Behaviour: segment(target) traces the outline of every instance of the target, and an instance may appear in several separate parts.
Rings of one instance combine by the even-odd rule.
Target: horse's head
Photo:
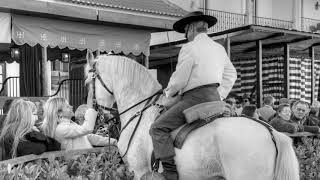
[[[89,94],[92,93],[93,101],[94,101],[98,104],[109,108],[114,104],[115,100],[113,93],[112,88],[110,81],[104,77],[108,77],[108,75],[102,73],[107,73],[107,71],[101,71],[102,67],[99,66],[99,60],[94,58],[94,56],[92,52],[88,50],[87,53],[87,63],[85,67],[85,73],[86,77],[85,84],[87,85]]]

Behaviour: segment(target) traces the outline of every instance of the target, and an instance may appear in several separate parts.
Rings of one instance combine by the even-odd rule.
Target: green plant
[[[295,144],[295,151],[297,156],[299,160],[300,168],[300,179],[303,180],[319,180],[320,178],[320,140],[317,138],[311,138],[303,137],[305,138],[301,138],[301,140]]]
[[[118,180],[132,180],[134,176],[133,172],[129,172],[127,165],[122,164],[117,150],[114,150],[97,153],[88,153],[71,157],[68,156],[44,159],[40,159],[26,163],[19,164],[13,167],[0,167],[0,179],[9,180],[16,180],[20,179],[33,180],[39,179],[54,180]]]

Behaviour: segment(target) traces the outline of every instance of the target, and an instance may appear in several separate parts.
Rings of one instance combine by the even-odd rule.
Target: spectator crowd
[[[303,132],[308,132],[316,134],[320,134],[320,123],[319,112],[320,104],[317,100],[311,105],[305,101],[294,99],[281,98],[279,101],[279,105],[275,108],[275,98],[272,96],[266,96],[263,100],[263,107],[257,108],[255,104],[250,104],[250,98],[245,95],[241,98],[238,98],[232,94],[224,101],[230,105],[233,116],[244,116],[254,118],[265,122],[271,125],[275,129],[280,132],[292,133]]]

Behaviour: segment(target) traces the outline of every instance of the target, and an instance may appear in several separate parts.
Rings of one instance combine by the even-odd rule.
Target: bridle
[[[93,87],[93,96],[92,98],[93,102],[93,106],[95,110],[101,109],[106,110],[110,112],[119,112],[116,109],[107,107],[102,105],[99,105],[96,98],[95,87],[95,82],[97,78],[101,84],[107,92],[109,92],[112,96],[113,94],[113,93],[106,85],[99,74],[96,69],[96,63],[95,61],[92,67],[93,68],[88,71],[94,74],[92,75]]]
[[[100,119],[100,120],[104,120],[104,115],[103,117],[104,111],[102,110],[108,111],[112,114],[114,114],[114,117],[110,118],[106,123],[111,122],[119,123],[121,122],[116,122],[118,118],[119,120],[121,115],[127,112],[133,108],[147,101],[147,102],[144,107],[133,115],[127,122],[120,131],[119,136],[120,138],[120,135],[123,131],[135,118],[139,116],[138,122],[136,124],[133,133],[132,133],[128,143],[127,148],[124,154],[121,158],[125,156],[128,151],[130,145],[134,135],[139,125],[143,115],[143,112],[149,108],[150,107],[155,106],[162,110],[165,107],[156,103],[158,100],[163,91],[161,90],[158,91],[152,95],[144,99],[123,111],[123,112],[119,113],[117,109],[111,108],[98,104],[96,97],[95,82],[97,78],[101,84],[104,88],[107,91],[112,95],[114,94],[113,93],[107,86],[104,82],[99,74],[96,69],[96,62],[94,62],[91,69],[88,71],[94,74],[92,76],[92,80],[93,86],[92,84],[93,92],[93,98],[92,96],[93,105],[94,109],[98,112]],[[110,134],[109,136],[109,143],[110,141]],[[151,102],[152,98],[154,100]]]

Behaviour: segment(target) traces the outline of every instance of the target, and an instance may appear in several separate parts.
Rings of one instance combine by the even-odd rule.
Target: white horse
[[[243,117],[234,117],[230,118],[220,118],[202,127],[191,132],[185,141],[182,149],[175,149],[176,154],[175,159],[180,180],[207,180],[211,179],[244,180],[299,180],[299,164],[293,148],[291,139],[285,135],[274,130],[273,132],[278,150],[277,156],[275,145],[268,130],[265,127],[258,123]],[[100,81],[96,80],[94,85],[96,97],[98,103],[109,107],[116,101],[120,113],[140,101],[150,96],[162,88],[158,82],[148,71],[145,67],[128,58],[121,56],[112,56],[103,55],[94,60],[92,55],[89,54],[85,72],[89,78],[91,75],[89,70],[96,61],[96,71],[112,94],[103,87]],[[132,140],[132,142],[124,159],[129,165],[129,169],[135,173],[135,180],[139,179],[142,175],[151,170],[150,160],[153,149],[152,142],[149,132],[149,128],[159,113],[158,107],[152,106],[144,112],[140,123]],[[122,133],[118,142],[119,152],[123,155],[126,151],[129,139],[138,120],[138,116],[125,129]],[[121,120],[122,128],[133,115],[144,107],[145,102],[120,116]]]

